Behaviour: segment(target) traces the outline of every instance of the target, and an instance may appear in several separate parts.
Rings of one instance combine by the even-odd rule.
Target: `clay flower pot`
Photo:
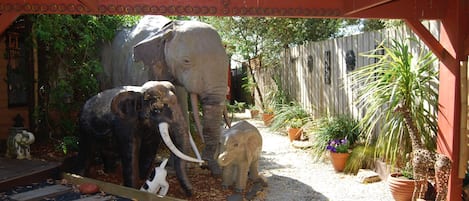
[[[257,117],[259,114],[259,110],[255,109],[251,109],[249,110],[250,112],[251,118],[253,118],[253,119]]]
[[[274,116],[274,114],[270,113],[263,113],[262,118],[262,119],[264,123],[264,125],[269,126],[271,123]]]
[[[414,189],[415,185],[415,180],[404,177],[399,173],[392,173],[388,176],[387,180],[389,188],[393,197],[396,201],[411,201],[412,199]]]
[[[302,128],[288,128],[288,135],[291,143],[292,142],[295,140],[299,140],[301,137],[303,130],[302,132]]]
[[[346,163],[350,154],[351,153],[344,153],[330,152],[331,161],[334,168],[336,172],[341,172],[345,169]]]

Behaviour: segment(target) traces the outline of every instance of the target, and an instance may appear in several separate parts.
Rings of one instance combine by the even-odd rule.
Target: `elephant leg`
[[[144,140],[142,143],[140,151],[139,172],[140,173],[139,178],[142,179],[146,179],[149,172],[153,164],[157,150],[160,144],[160,142],[148,142]]]
[[[237,192],[241,192],[245,189],[248,177],[248,174],[249,166],[246,161],[246,163],[245,164],[241,164],[237,167],[239,167],[237,177],[235,188],[236,193]]]
[[[206,161],[211,172],[213,176],[218,176],[222,174],[221,168],[219,166],[215,158],[214,157],[219,141],[221,130],[220,125],[221,127],[221,121],[223,110],[223,105],[203,105],[204,116],[204,120],[203,133],[205,140],[205,146],[202,155],[202,159]]]
[[[227,189],[230,186],[234,183],[234,174],[236,171],[236,167],[233,165],[229,165],[224,167],[223,166],[222,177],[222,187]]]
[[[122,171],[124,183],[124,186],[136,188],[138,187],[139,167],[139,152],[141,140],[140,138],[133,133],[135,133],[129,125],[126,126],[125,123],[123,123],[116,127],[116,131],[119,130],[119,132],[114,132],[118,139],[118,144],[120,152],[122,164]]]
[[[249,170],[249,178],[254,181],[258,178],[259,178],[258,165],[258,159],[255,159],[255,160],[251,162]]]

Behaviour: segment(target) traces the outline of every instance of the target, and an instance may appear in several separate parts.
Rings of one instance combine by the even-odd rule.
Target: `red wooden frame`
[[[331,0],[195,0],[74,0],[1,0],[0,5],[0,34],[21,14],[41,13],[48,14],[128,14],[137,15],[150,14],[173,15],[208,16],[268,16],[291,17],[332,18],[389,18],[403,19],[412,29],[430,48],[441,61],[440,70],[440,91],[438,128],[439,126],[438,145],[438,151],[448,155],[453,161],[453,167],[449,189],[448,200],[453,201],[461,200],[462,186],[462,180],[457,177],[459,159],[460,107],[460,61],[466,60],[469,53],[469,0]],[[442,22],[439,42],[429,32],[421,23],[422,19],[436,19]]]

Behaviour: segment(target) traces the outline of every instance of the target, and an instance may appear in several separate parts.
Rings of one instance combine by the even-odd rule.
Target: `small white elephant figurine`
[[[16,134],[14,138],[14,146],[16,150],[16,153],[17,159],[31,159],[30,149],[30,145],[35,142],[35,138],[33,134],[34,133],[29,132],[25,130],[20,131],[22,132]]]
[[[235,183],[235,192],[241,192],[245,189],[248,177],[253,180],[260,178],[258,171],[258,164],[262,148],[262,137],[257,128],[246,121],[241,121],[225,131],[221,137],[221,143],[219,148],[218,163],[223,169],[222,176],[222,184],[225,189]]]
[[[167,193],[169,189],[169,184],[166,180],[167,172],[165,168],[165,167],[167,163],[168,159],[164,159],[160,166],[155,168],[152,172],[149,179],[148,179],[140,189],[142,191],[146,191],[152,193],[157,193],[157,191],[160,196],[165,196]]]

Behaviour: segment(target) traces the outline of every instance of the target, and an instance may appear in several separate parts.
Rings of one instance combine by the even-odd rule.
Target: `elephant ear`
[[[125,91],[127,92],[122,92],[117,95],[112,99],[111,106],[111,110],[113,113],[121,118],[136,117],[137,117],[138,113],[142,110],[142,104],[143,96],[141,92]]]
[[[153,75],[152,79],[172,81],[174,79],[166,62],[165,57],[165,46],[166,42],[171,40],[174,35],[174,23],[170,22],[163,27],[157,34],[150,37],[140,42],[134,46],[134,50],[133,57],[135,62],[143,62],[144,66],[149,67],[151,70]]]
[[[259,136],[258,133],[253,130],[249,129],[244,132],[248,132],[248,134],[246,144],[246,152],[245,150],[247,160],[248,160],[249,165],[252,161],[252,158],[253,160],[255,154],[257,154],[258,150],[256,150],[262,147],[262,140]]]

